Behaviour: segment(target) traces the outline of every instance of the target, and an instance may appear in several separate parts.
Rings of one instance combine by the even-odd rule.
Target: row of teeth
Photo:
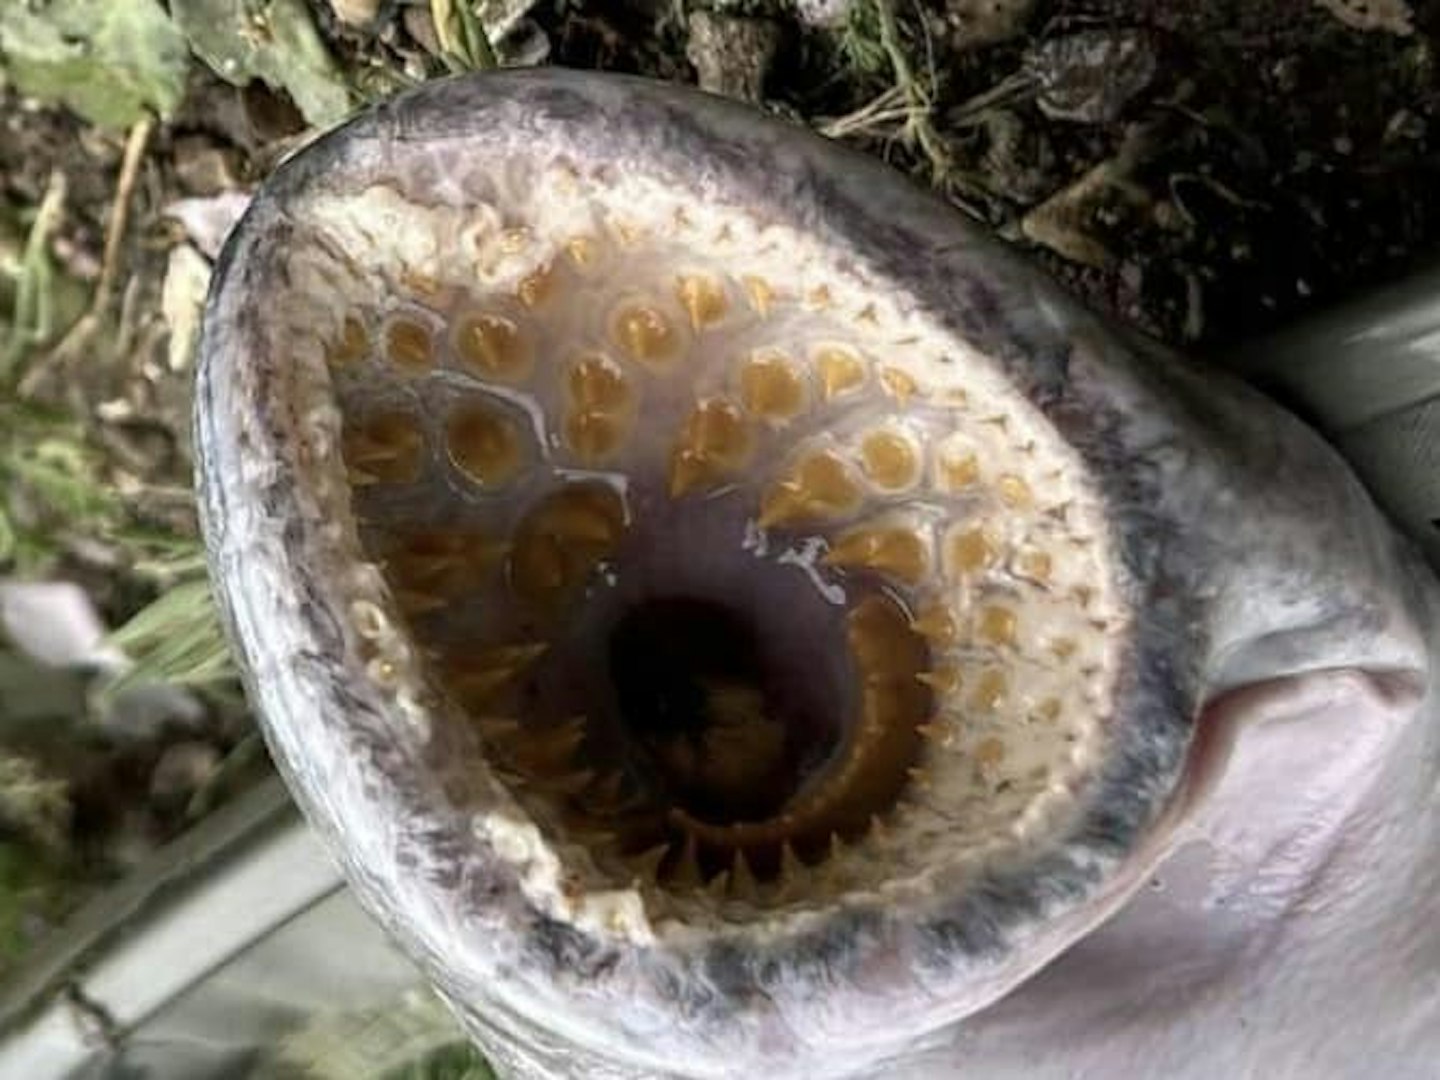
[[[885,750],[885,767],[904,776],[909,805],[929,801],[936,754],[967,759],[982,790],[1036,793],[1084,755],[1079,745],[1046,763],[1016,751],[1011,737],[1077,745],[1102,690],[1101,641],[1117,624],[1093,586],[1101,567],[1084,510],[1074,514],[1061,473],[1047,470],[1021,423],[971,400],[966,390],[925,387],[906,370],[869,357],[883,354],[835,340],[836,322],[871,328],[893,324],[894,312],[849,303],[823,284],[789,289],[763,274],[680,273],[647,294],[630,288],[591,312],[593,346],[552,359],[545,328],[573,277],[596,282],[596,269],[643,242],[641,230],[620,231],[607,242],[576,235],[536,261],[536,236],[524,228],[486,232],[480,279],[494,286],[479,307],[466,289],[421,271],[398,275],[415,301],[377,312],[351,307],[325,351],[338,386],[372,384],[424,387],[435,374],[470,384],[468,394],[436,409],[403,396],[347,417],[342,448],[355,486],[414,485],[433,469],[480,492],[506,491],[509,506],[528,506],[501,541],[470,529],[420,531],[384,540],[380,556],[401,611],[420,618],[503,581],[524,605],[555,611],[615,553],[627,528],[627,506],[614,488],[592,480],[567,480],[537,496],[529,478],[543,459],[623,470],[636,463],[630,443],[645,429],[647,401],[681,370],[697,343],[783,311],[836,317],[773,346],[750,342],[730,350],[721,381],[697,396],[664,451],[670,497],[690,498],[751,481],[760,463],[780,462],[756,497],[755,522],[764,530],[824,529],[823,563],[840,572],[877,577],[906,598],[888,635],[919,642],[926,661],[864,690],[865,713],[898,715],[868,728],[904,730],[931,749],[909,755],[898,743]],[[772,823],[721,828],[690,821],[667,823],[667,839],[636,856],[621,821],[610,853],[633,858],[641,878],[740,898],[841,872],[826,855],[855,843],[883,845],[885,805],[808,840],[798,859],[791,843],[798,818],[825,819],[824,807],[798,805]],[[514,720],[481,721],[499,758],[509,761],[517,786],[551,800],[551,816],[621,782],[619,774],[598,779],[584,768],[585,722],[536,731]],[[476,716],[493,716],[506,689],[546,652],[541,642],[520,642],[436,659],[451,695]],[[856,431],[815,414],[852,408],[869,394],[904,412]],[[869,767],[854,753],[813,794],[821,802]],[[521,391],[557,422],[550,437],[511,404]],[[759,846],[772,866],[761,882],[745,853]],[[863,612],[853,609],[851,651],[863,668],[867,642],[852,633]],[[729,868],[714,873],[714,852],[732,851]],[[583,819],[570,832],[608,826]]]

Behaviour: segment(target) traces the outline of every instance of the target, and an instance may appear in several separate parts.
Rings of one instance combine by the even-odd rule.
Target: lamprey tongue
[[[790,1075],[822,1076],[817,1048],[839,1039],[856,1069],[898,1038],[988,1002],[1054,952],[1047,925],[1100,896],[1173,791],[1193,716],[1193,661],[1178,633],[1190,617],[1184,590],[1147,609],[1146,537],[1163,502],[1154,472],[1131,455],[1134,386],[1107,383],[1119,347],[1023,268],[888,171],[785,125],[702,96],[623,79],[550,71],[460,79],[403,95],[302,151],[267,184],[226,250],[207,314],[197,416],[207,533],[231,624],[276,757],[370,906],[426,966],[485,1045],[517,1075],[735,1075],[766,1061]]]

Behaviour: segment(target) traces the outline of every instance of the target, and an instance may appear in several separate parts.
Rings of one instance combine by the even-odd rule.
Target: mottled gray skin
[[[297,155],[267,183],[221,255],[207,311],[196,407],[203,517],[213,570],[251,695],[281,770],[366,904],[423,967],[506,1077],[870,1076],[883,1061],[890,1076],[1062,1074],[1099,1068],[1198,1074],[1240,1020],[1212,999],[1213,972],[1198,960],[1167,968],[1169,943],[1203,958],[1209,924],[1199,902],[1176,944],[1154,929],[1148,893],[1119,911],[1197,821],[1221,820],[1283,770],[1286,742],[1250,745],[1242,733],[1321,705],[1382,729],[1345,788],[1347,813],[1383,813],[1388,795],[1411,800],[1421,846],[1407,848],[1434,888],[1436,738],[1423,628],[1433,627],[1433,580],[1380,518],[1342,462],[1298,421],[1244,388],[1112,334],[1013,254],[881,165],[754,111],[688,91],[626,79],[550,71],[495,74],[429,85],[374,109]],[[539,914],[519,890],[516,867],[473,835],[471,816],[501,796],[472,739],[441,714],[427,735],[403,722],[392,698],[368,681],[346,625],[328,514],[307,488],[306,455],[282,345],[266,322],[266,296],[286,286],[276,267],[297,192],[359,190],[377,178],[401,176],[413,191],[453,192],[466,160],[539,139],[585,160],[635,162],[704,197],[750,206],[808,229],[871,270],[993,360],[1081,454],[1117,531],[1135,627],[1113,719],[1113,752],[1078,824],[1040,861],[905,909],[854,901],[759,936],[729,925],[653,949],[615,943]],[[1228,1066],[1286,1075],[1306,1062],[1281,1033],[1240,1038]],[[1403,996],[1433,1010],[1434,984],[1418,981],[1440,953],[1435,931],[1415,919]],[[1291,866],[1274,919],[1298,918],[1318,880],[1312,863]],[[1410,1034],[1431,1011],[1396,1021],[1394,1068],[1420,1075]],[[1413,880],[1348,881],[1394,914]],[[1226,942],[1264,979],[1258,943],[1274,920]],[[1296,970],[1341,987],[1347,972],[1325,956]],[[1076,963],[1090,937],[1107,948],[1091,979]],[[1145,954],[1129,956],[1122,927],[1140,917]],[[1169,970],[1164,1012],[1153,981],[1113,975]],[[1318,828],[1339,845],[1354,821],[1332,815]],[[1305,824],[1277,813],[1276,847]]]

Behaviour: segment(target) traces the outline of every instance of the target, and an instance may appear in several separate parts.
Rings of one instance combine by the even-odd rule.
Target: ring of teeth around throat
[[[292,215],[310,234],[288,254],[285,322],[293,355],[325,372],[339,412],[339,439],[360,545],[387,585],[356,631],[371,640],[393,627],[424,658],[425,676],[476,728],[488,761],[569,872],[594,888],[635,888],[656,910],[737,912],[807,906],[845,894],[886,892],[940,873],[1022,856],[1064,829],[1101,759],[1127,621],[1111,571],[1109,530],[1076,454],[994,366],[820,240],[739,207],[711,203],[659,180],[537,160],[470,182],[464,199],[412,201],[390,184],[310,198]],[[614,718],[562,709],[568,664],[606,645],[582,640],[620,600],[643,592],[647,558],[703,594],[710,562],[765,580],[802,581],[807,605],[835,664],[791,678],[840,678],[826,736],[772,804],[731,815],[703,812],[675,793],[688,782],[738,802],[790,738],[753,686],[710,687],[712,724],[643,766]]]

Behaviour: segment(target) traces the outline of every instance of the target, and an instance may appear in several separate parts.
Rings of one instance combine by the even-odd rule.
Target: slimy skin
[[[1383,1046],[1392,1075],[1420,1075],[1436,1029],[1437,730],[1427,631],[1437,623],[1435,583],[1330,449],[1290,416],[1243,388],[1111,333],[1013,255],[878,164],[744,108],[688,91],[613,77],[543,70],[433,83],[374,109],[295,156],[265,185],[223,252],[207,309],[196,409],[203,515],[213,571],[250,692],[281,770],[367,906],[422,966],[503,1076],[783,1077],[1206,1074],[1222,1069],[1351,1076]]]

